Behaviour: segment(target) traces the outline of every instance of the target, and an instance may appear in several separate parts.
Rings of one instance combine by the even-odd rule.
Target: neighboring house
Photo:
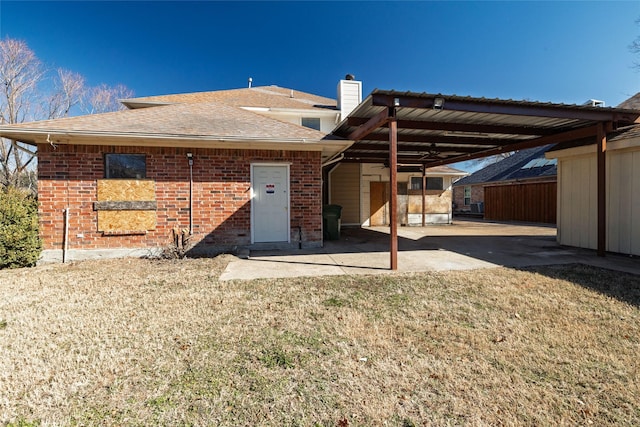
[[[544,146],[519,151],[500,161],[489,165],[464,178],[453,183],[453,192],[454,212],[484,214],[485,219],[493,220],[556,223],[556,203],[557,171],[555,159],[545,159],[545,153],[551,146]]]
[[[214,253],[240,246],[272,248],[287,247],[318,247],[322,245],[322,164],[349,146],[349,142],[327,135],[348,111],[341,110],[334,100],[274,86],[130,99],[122,102],[131,109],[118,112],[4,126],[0,131],[2,136],[37,146],[40,232],[44,242],[43,258],[47,260],[74,259],[156,253],[171,243],[175,232],[179,240],[188,236],[195,253]],[[342,105],[349,109],[349,95],[361,88],[348,79],[339,83]]]
[[[343,162],[332,168],[329,173],[329,203],[342,205],[342,223],[346,225],[371,226],[389,225],[390,214],[389,209],[389,168],[383,164],[371,163],[353,163]],[[426,184],[424,211],[424,224],[450,224],[452,220],[452,182],[468,173],[446,166],[440,166],[426,170],[425,178]],[[422,187],[423,181],[421,168],[417,167],[400,167],[398,174],[398,221],[400,225],[423,225]]]
[[[640,126],[636,125],[621,129],[608,137],[606,152],[606,250],[623,254],[640,255]],[[597,249],[597,175],[596,144],[577,146],[569,143],[558,145],[546,154],[548,158],[558,160],[558,242],[564,245]],[[640,109],[640,92],[617,107],[619,108]]]

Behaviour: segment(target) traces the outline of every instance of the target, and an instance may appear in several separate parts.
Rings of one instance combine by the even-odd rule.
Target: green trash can
[[[342,206],[338,205],[323,205],[323,235],[324,239],[329,240],[337,240],[340,238],[341,216]]]

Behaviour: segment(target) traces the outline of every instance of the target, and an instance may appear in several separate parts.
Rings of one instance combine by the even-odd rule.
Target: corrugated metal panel
[[[603,107],[467,97],[462,96],[375,90],[334,131],[335,136],[348,137],[369,119],[375,117],[397,101],[395,109],[398,122],[398,142],[404,146],[398,149],[399,163],[436,165],[465,160],[472,156],[495,154],[502,150],[511,151],[535,146],[539,137],[562,134],[562,140],[585,137],[586,131],[573,133],[569,137],[565,132],[582,129],[592,131],[595,140],[594,125],[605,122],[615,122],[620,125],[632,123],[640,117],[640,111]],[[385,141],[389,134],[385,126],[358,140],[344,153],[347,159],[353,161],[384,161],[388,154],[383,152],[360,151],[359,146],[367,145],[375,141]],[[443,109],[432,109],[436,96],[444,99]],[[540,138],[539,145],[559,142],[560,138]],[[406,144],[410,142],[418,142],[416,146]],[[456,151],[454,146],[466,149]]]

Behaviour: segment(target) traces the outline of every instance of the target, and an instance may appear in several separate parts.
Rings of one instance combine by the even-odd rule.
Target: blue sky
[[[0,35],[25,40],[45,64],[72,70],[84,75],[89,85],[123,83],[140,96],[246,87],[249,76],[256,86],[273,84],[335,98],[337,82],[349,72],[362,81],[365,96],[375,88],[496,98],[581,104],[589,99],[603,100],[612,107],[640,91],[640,69],[632,67],[640,58],[629,51],[629,44],[640,35],[640,1],[540,2],[503,1],[321,2],[250,2],[96,1],[46,2],[0,0]],[[481,166],[474,161],[454,166],[471,172]]]
[[[606,100],[607,105],[616,105],[640,90],[640,71],[633,69],[634,61],[640,62],[627,48],[640,33],[640,1],[629,2],[325,2],[130,2],[126,1],[20,2],[0,0],[0,34],[25,40],[45,63],[82,73],[91,85],[124,83],[138,96],[244,87],[251,76],[255,85],[279,85],[335,98],[337,80],[350,72],[363,82],[365,95],[375,88],[464,95],[572,103],[581,103],[590,98]]]

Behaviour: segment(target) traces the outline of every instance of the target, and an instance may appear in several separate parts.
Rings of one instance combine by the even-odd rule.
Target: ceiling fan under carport
[[[436,158],[441,158],[441,157],[443,153],[439,150],[438,150],[436,145],[435,143],[431,143],[428,150],[424,152],[424,153],[420,158],[419,160],[426,160]]]

